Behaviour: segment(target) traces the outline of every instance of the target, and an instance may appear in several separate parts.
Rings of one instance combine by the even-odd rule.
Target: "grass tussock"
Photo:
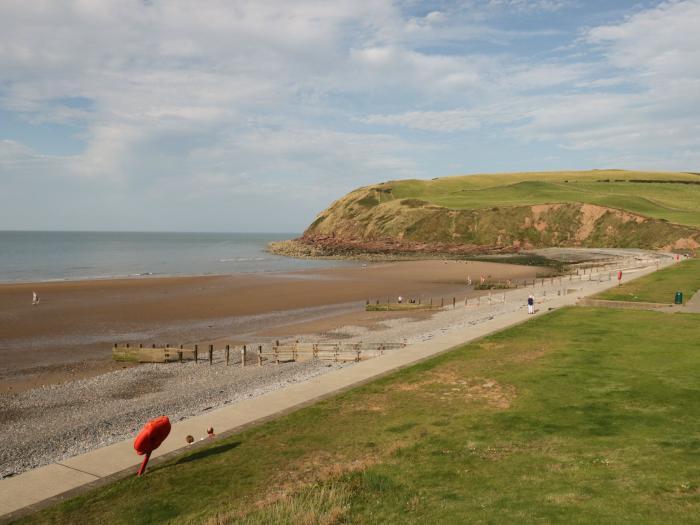
[[[312,485],[292,494],[284,496],[269,504],[253,509],[248,512],[225,512],[208,519],[205,525],[268,525],[272,524],[285,525],[333,525],[344,523],[349,512],[352,493],[349,485],[344,483],[327,483]]]

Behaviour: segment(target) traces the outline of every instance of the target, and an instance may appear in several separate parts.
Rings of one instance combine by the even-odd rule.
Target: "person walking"
[[[533,314],[535,313],[534,304],[534,299],[533,295],[529,295],[527,300],[528,314]]]
[[[40,300],[40,299],[36,291],[33,292],[32,305],[34,305],[35,306],[39,304]]]

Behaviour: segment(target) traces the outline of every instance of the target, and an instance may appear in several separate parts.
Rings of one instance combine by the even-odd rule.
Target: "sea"
[[[139,232],[0,231],[0,282],[29,282],[159,276],[218,275],[237,273],[282,272],[347,265],[347,262],[288,258],[271,254],[265,250],[270,241],[298,238],[298,233],[177,233]]]

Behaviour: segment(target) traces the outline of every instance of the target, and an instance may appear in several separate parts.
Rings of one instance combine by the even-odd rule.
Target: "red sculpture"
[[[169,434],[171,429],[171,425],[168,416],[162,416],[148,422],[136,438],[134,442],[134,447],[138,455],[145,455],[142,465],[137,474],[138,477],[144,472],[152,452],[159,447]]]

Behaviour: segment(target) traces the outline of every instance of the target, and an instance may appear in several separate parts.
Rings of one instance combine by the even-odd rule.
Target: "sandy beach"
[[[0,285],[0,358],[3,364],[0,374],[0,392],[18,392],[39,386],[92,376],[125,366],[111,361],[111,347],[115,342],[177,344],[220,342],[247,343],[266,338],[294,336],[300,322],[305,330],[314,332],[349,322],[346,316],[363,312],[362,304],[367,300],[417,296],[439,298],[472,294],[466,285],[466,277],[491,276],[495,279],[533,278],[542,269],[494,263],[442,261],[410,261],[287,273],[249,274],[218,276],[101,280]],[[41,299],[39,307],[31,304],[32,291],[37,291]]]
[[[492,279],[529,279],[548,270],[495,263],[440,261],[412,261],[279,274],[254,274],[208,277],[162,278],[0,285],[0,356],[4,364],[0,377],[0,431],[9,437],[0,448],[0,477],[8,476],[127,438],[150,418],[166,413],[175,421],[314,377],[346,364],[307,362],[240,368],[237,355],[226,368],[221,351],[215,352],[213,367],[203,363],[132,365],[111,361],[111,347],[114,342],[187,344],[191,343],[223,345],[281,340],[395,342],[421,341],[465,321],[464,309],[403,312],[364,312],[365,300],[421,296],[423,301],[458,298],[462,305],[466,297],[482,294],[466,286],[467,275],[476,281],[481,274]],[[36,289],[42,299],[39,306],[31,306],[31,292]]]

